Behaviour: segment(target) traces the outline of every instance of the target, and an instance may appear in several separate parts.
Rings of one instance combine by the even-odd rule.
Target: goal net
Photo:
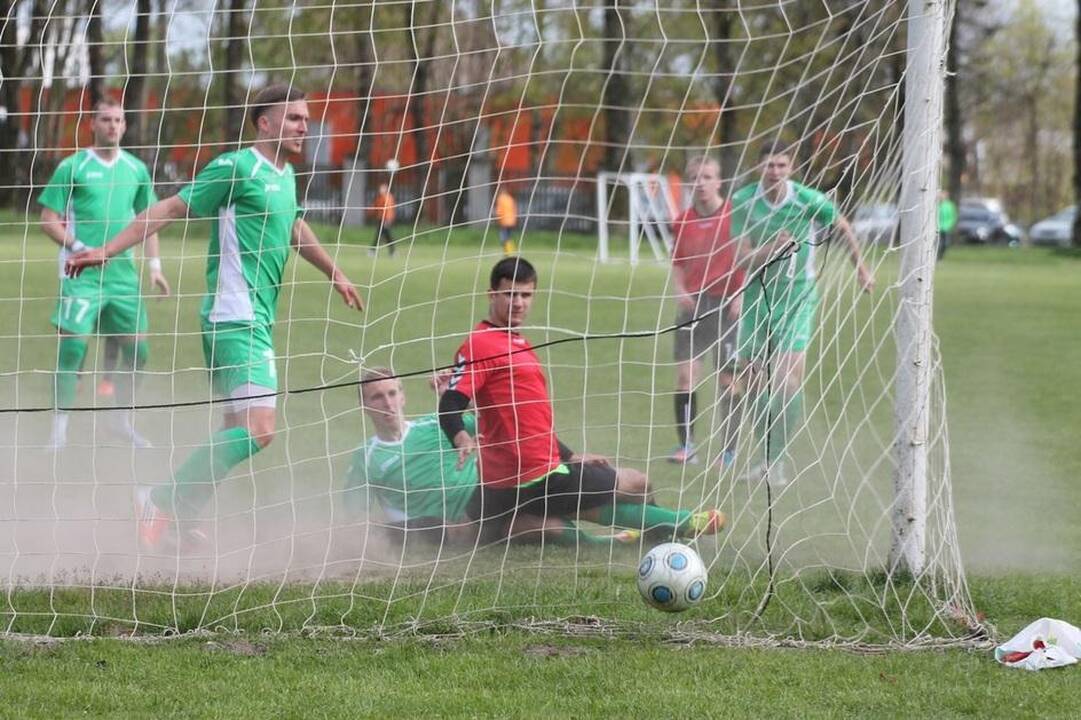
[[[503,0],[289,3],[96,1],[19,2],[7,3],[2,32],[2,199],[0,410],[0,632],[32,634],[154,634],[207,630],[454,633],[499,625],[565,632],[636,632],[693,638],[892,645],[964,643],[982,638],[966,588],[953,515],[942,373],[930,326],[938,127],[947,2],[837,1],[814,3]],[[492,312],[488,272],[510,250],[537,268],[536,296],[522,328],[544,372],[559,440],[647,478],[653,513],[551,517],[552,525],[511,542],[468,534],[469,498],[437,421],[432,372],[449,369],[470,330]],[[735,229],[740,196],[776,207],[805,198],[754,194],[764,179],[758,148],[782,137],[793,182],[820,193],[799,242],[752,269],[719,309],[686,308],[670,268],[673,248],[697,196],[687,161],[714,158]],[[291,161],[300,216],[366,301],[363,314],[350,309],[321,271],[295,252],[277,278],[266,267],[272,210],[238,211],[250,191],[262,202],[293,180],[251,143],[275,141],[250,121],[258,92],[276,82],[306,91],[307,137]],[[73,211],[84,196],[108,208],[142,163],[158,198],[182,197],[189,211],[160,232],[160,266],[172,292],[163,297],[151,283],[152,250],[138,246],[129,265],[141,285],[131,292],[88,270],[78,287],[60,284],[55,233],[111,235],[130,220]],[[710,572],[706,596],[694,609],[673,617],[646,607],[634,587],[638,560],[653,544],[675,538],[696,548]],[[731,362],[731,395],[709,351],[686,389],[680,389],[679,336],[743,302],[740,338],[761,337],[756,363]],[[239,342],[250,385],[278,394],[229,405],[213,390],[205,359],[229,367],[219,353]],[[359,406],[362,369],[397,375],[406,401],[400,427]],[[226,290],[277,313],[207,333],[202,303]],[[871,204],[893,206],[897,229],[850,245],[842,219]],[[143,536],[134,498],[149,490],[162,506],[185,496],[155,543]],[[230,195],[216,205],[187,186],[228,152]],[[114,157],[98,123],[111,98],[123,102],[126,130]],[[864,293],[853,259],[857,252],[875,283]],[[228,212],[241,239],[239,252],[223,234]],[[51,217],[43,195],[51,187],[65,199]],[[427,530],[397,531],[420,512]],[[782,295],[763,295],[769,277],[780,278]]]

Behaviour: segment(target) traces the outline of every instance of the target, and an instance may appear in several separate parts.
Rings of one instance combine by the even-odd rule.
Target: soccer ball
[[[678,543],[664,543],[653,548],[643,557],[638,567],[637,580],[638,588],[645,602],[653,607],[666,612],[681,612],[700,602],[705,593],[708,576],[700,556],[691,547]]]
[[[386,161],[385,165],[386,171],[393,172],[399,169],[399,163],[394,157]]]

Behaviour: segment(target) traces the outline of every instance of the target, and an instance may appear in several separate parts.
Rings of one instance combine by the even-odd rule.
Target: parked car
[[[954,237],[959,241],[972,243],[991,244],[989,243],[1017,244],[1023,240],[1023,230],[1011,221],[998,199],[965,199],[960,205],[957,225],[954,230]]]
[[[857,208],[853,216],[852,227],[858,238],[867,243],[874,243],[891,244],[898,227],[899,218],[896,206],[886,203],[881,203],[861,206]]]
[[[1069,247],[1072,242],[1072,229],[1076,214],[1076,207],[1072,206],[1032,225],[1029,231],[1029,238],[1033,244],[1053,245],[1063,247]]]

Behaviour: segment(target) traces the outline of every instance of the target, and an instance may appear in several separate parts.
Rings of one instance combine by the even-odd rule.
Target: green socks
[[[577,524],[570,520],[563,520],[565,527],[559,535],[554,538],[555,543],[559,545],[571,546],[586,545],[607,545],[609,540],[596,535],[581,529]]]
[[[87,350],[87,342],[85,337],[62,334],[60,338],[57,362],[57,369],[54,381],[54,408],[69,408],[74,404],[79,378],[78,374],[81,369]]]
[[[648,504],[637,504],[618,502],[613,506],[602,507],[597,520],[602,524],[618,527],[640,530],[661,527],[668,527],[677,528],[690,519],[692,512],[685,510],[675,510]]]
[[[258,452],[261,448],[244,426],[223,430],[213,435],[209,442],[192,453],[174,475],[174,485],[156,487],[152,493],[152,500],[158,507],[179,517],[190,517],[198,513],[208,500],[215,484],[228,475],[232,468]]]
[[[792,436],[798,429],[803,419],[803,402],[802,391],[790,397],[780,395],[771,402],[768,393],[759,394],[755,409],[758,437],[765,441],[768,432],[767,460],[770,464],[783,457]]]

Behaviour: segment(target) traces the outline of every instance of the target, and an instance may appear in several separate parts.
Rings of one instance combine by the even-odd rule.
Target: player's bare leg
[[[782,486],[788,483],[787,451],[790,441],[803,419],[802,389],[805,370],[806,352],[789,352],[779,354],[770,367],[769,378],[762,364],[753,366],[751,386],[758,398],[755,410],[759,440],[765,444],[766,461],[750,471],[750,479],[767,479],[771,484]]]
[[[115,400],[116,405],[121,408],[129,408],[135,405],[135,389],[138,383],[138,375],[147,362],[148,346],[145,336],[121,336],[113,338],[120,354],[120,363],[114,376]],[[153,445],[134,428],[134,410],[121,409],[110,413],[110,422],[112,430],[136,448],[149,448]]]
[[[145,546],[153,547],[162,539],[161,526],[157,519],[163,517],[177,525],[177,535],[182,548],[185,543],[197,549],[205,540],[196,517],[209,501],[216,485],[237,465],[268,446],[273,439],[276,429],[276,410],[273,397],[263,398],[250,396],[264,394],[258,386],[249,386],[240,390],[242,397],[234,401],[239,406],[226,411],[222,430],[214,434],[207,444],[195,450],[175,473],[173,485],[156,487],[143,498],[143,505],[137,506],[140,536]]]

